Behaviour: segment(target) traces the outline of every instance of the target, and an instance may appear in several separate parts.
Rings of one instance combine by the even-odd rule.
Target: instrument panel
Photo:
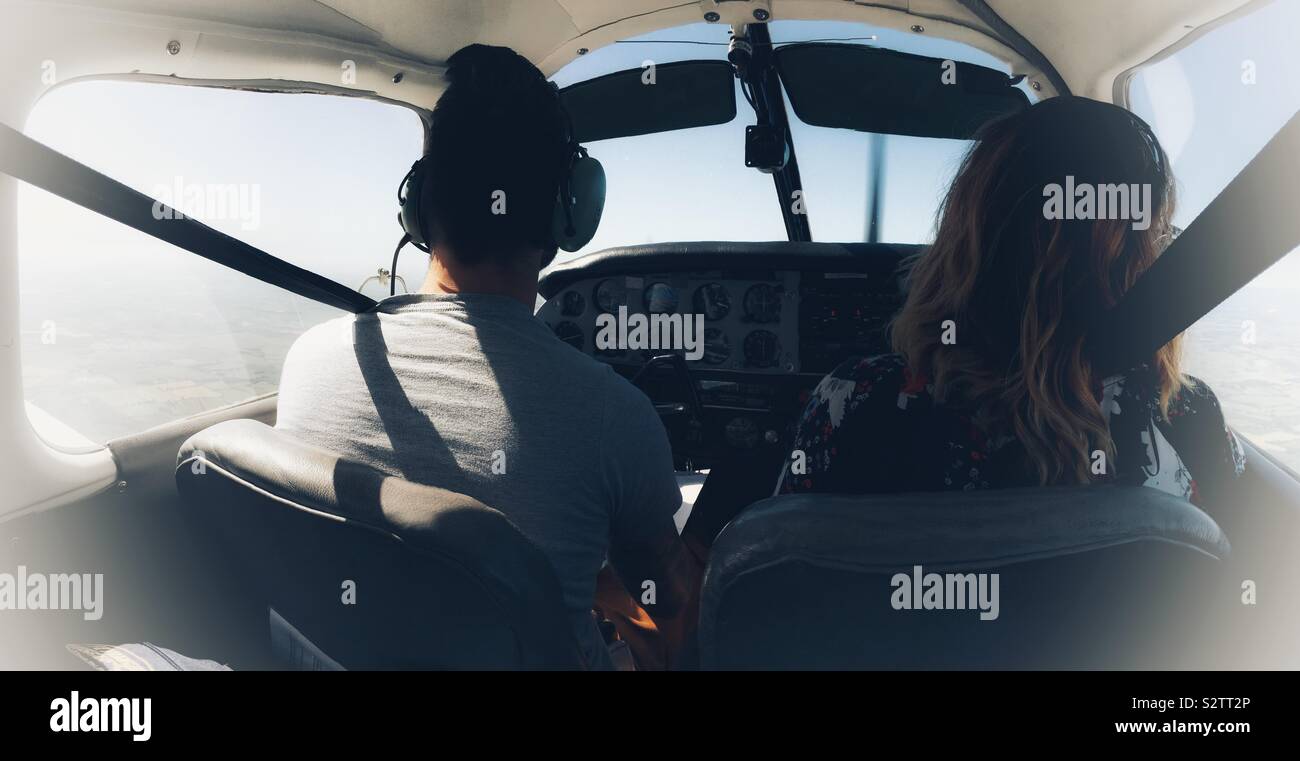
[[[745,272],[704,271],[611,276],[578,281],[547,302],[538,313],[564,342],[609,364],[639,366],[655,355],[673,352],[684,353],[691,364],[701,369],[728,370],[767,374],[792,374],[799,371],[799,275],[795,272]],[[643,315],[645,330],[638,337],[634,317]]]
[[[638,367],[655,355],[673,352],[684,353],[693,369],[743,372],[763,375],[824,374],[848,357],[873,355],[890,351],[885,333],[889,321],[901,305],[902,295],[895,279],[860,273],[778,271],[748,272],[707,271],[599,277],[576,281],[547,302],[537,313],[565,343],[615,366]],[[601,325],[631,323],[635,314],[647,317],[647,332],[664,338],[663,330],[675,330],[678,341],[637,342],[633,331],[616,335],[624,341],[601,341]],[[661,319],[657,329],[651,329],[655,318]]]
[[[558,336],[578,350],[608,364],[646,393],[658,410],[673,445],[675,464],[681,469],[708,467],[737,452],[779,451],[813,386],[845,359],[888,352],[886,328],[903,299],[897,268],[898,254],[893,248],[866,251],[874,256],[847,260],[842,252],[812,243],[806,254],[786,254],[791,244],[744,244],[760,249],[755,256],[743,248],[718,252],[718,244],[687,244],[685,251],[650,251],[572,264],[542,284],[550,299],[536,313]],[[708,264],[697,269],[683,268],[672,259],[693,254],[696,246],[705,260],[735,259],[738,266]],[[665,354],[681,354],[686,361],[648,362]],[[746,266],[749,261],[767,259],[772,265]],[[650,346],[647,336],[670,339]],[[643,324],[639,334],[632,323]]]
[[[538,291],[548,299],[536,313],[563,341],[612,368],[649,397],[665,426],[678,470],[699,470],[738,454],[748,459],[761,451],[776,458],[788,443],[789,429],[823,376],[851,356],[868,356],[889,351],[884,329],[902,304],[901,262],[920,248],[889,243],[731,242],[654,243],[603,250],[554,266],[538,280]],[[668,338],[657,343],[646,342],[647,337]]]

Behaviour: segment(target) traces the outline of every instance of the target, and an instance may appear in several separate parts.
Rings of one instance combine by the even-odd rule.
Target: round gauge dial
[[[597,307],[601,312],[608,313],[615,312],[619,306],[626,303],[626,289],[622,284],[613,279],[606,279],[599,282],[594,289],[593,298]]]
[[[719,283],[708,283],[698,288],[693,295],[693,306],[696,313],[703,314],[706,320],[715,321],[723,318],[730,312],[730,295],[724,286]]]
[[[664,314],[676,312],[679,302],[679,298],[675,289],[665,283],[657,282],[651,284],[644,290],[643,297],[646,310],[648,314]]]
[[[567,316],[580,316],[585,310],[585,300],[583,296],[576,291],[567,291],[562,295],[560,309],[562,315]]]
[[[704,332],[704,353],[702,359],[706,364],[717,365],[723,364],[729,359],[731,352],[730,342],[726,334],[718,328],[706,328]]]
[[[582,329],[575,323],[568,321],[562,321],[554,326],[553,330],[559,339],[572,346],[580,351],[584,350],[585,344],[585,338]]]
[[[773,286],[766,284],[758,284],[749,288],[744,296],[743,305],[745,315],[754,322],[765,323],[775,322],[779,320],[781,311],[781,296]]]
[[[770,331],[761,329],[750,332],[744,340],[743,351],[746,365],[751,367],[764,368],[775,366],[779,359],[780,350],[777,336]]]

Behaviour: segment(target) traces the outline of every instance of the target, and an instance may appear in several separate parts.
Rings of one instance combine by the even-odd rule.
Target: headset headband
[[[550,82],[561,115],[565,146],[550,232],[551,243],[557,248],[572,252],[584,247],[594,236],[602,215],[606,189],[604,168],[578,143],[571,116],[555,83]],[[393,273],[402,247],[408,242],[427,253],[431,253],[432,243],[429,237],[423,199],[424,189],[429,181],[427,155],[415,161],[404,177],[398,189],[399,223],[405,233],[394,254]]]

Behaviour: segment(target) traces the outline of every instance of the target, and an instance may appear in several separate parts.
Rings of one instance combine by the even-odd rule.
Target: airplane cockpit
[[[667,433],[682,500],[675,526],[708,546],[692,669],[1293,668],[1300,662],[1299,566],[1290,545],[1300,527],[1300,404],[1293,405],[1295,273],[1300,217],[1293,210],[1300,158],[1296,53],[1267,32],[1300,22],[1293,2],[1035,3],[977,0],[860,3],[837,0],[524,0],[196,2],[3,0],[0,39],[0,230],[0,290],[0,573],[99,573],[107,587],[101,616],[0,609],[0,666],[18,669],[104,667],[153,658],[139,643],[236,669],[583,669],[593,666],[575,649],[551,563],[504,507],[431,483],[409,482],[276,429],[279,377],[292,342],[322,321],[369,313],[422,287],[431,258],[413,249],[393,191],[422,148],[450,55],[473,41],[513,47],[555,84],[583,157],[603,164],[595,211],[564,188],[558,225],[573,238],[538,276],[535,316],[569,350],[603,364],[646,396]],[[1100,485],[934,492],[777,494],[778,479],[798,461],[793,431],[822,380],[848,360],[895,352],[891,326],[909,294],[909,267],[928,252],[952,177],[986,124],[1072,94],[1116,105],[1150,122],[1181,177],[1178,233],[1131,289],[1097,320],[1104,344],[1087,348],[1096,368],[1124,369],[1188,331],[1195,372],[1215,384],[1248,466],[1222,504],[1203,508],[1152,488]],[[923,568],[954,578],[1001,574],[993,619],[966,608],[933,615],[889,605],[894,582]],[[1273,78],[1237,70],[1246,49]]]

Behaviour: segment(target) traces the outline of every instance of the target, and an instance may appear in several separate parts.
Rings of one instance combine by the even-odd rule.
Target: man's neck
[[[522,257],[517,262],[506,265],[487,264],[469,267],[446,261],[435,252],[420,292],[434,294],[484,294],[504,296],[517,300],[532,310],[536,306],[537,290],[537,277],[540,261],[540,254]]]

